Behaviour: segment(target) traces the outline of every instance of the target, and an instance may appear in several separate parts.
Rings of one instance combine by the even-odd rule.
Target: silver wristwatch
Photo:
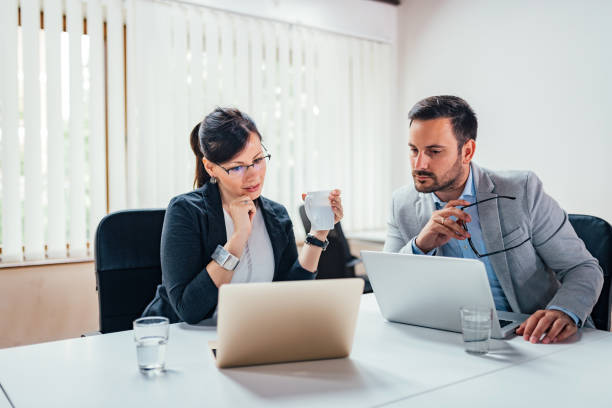
[[[216,262],[223,268],[227,270],[232,271],[236,268],[239,262],[239,258],[236,257],[229,252],[222,246],[218,245],[212,255],[212,259]]]

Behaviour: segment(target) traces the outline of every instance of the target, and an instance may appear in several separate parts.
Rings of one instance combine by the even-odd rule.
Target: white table
[[[504,407],[514,408],[518,406],[541,407],[603,407],[608,408],[612,406],[612,336],[608,334],[588,342],[578,342],[575,347],[569,348],[493,372],[453,384],[433,392],[400,399],[394,403],[386,406],[394,408],[405,407],[442,407],[448,405],[448,401],[455,401],[457,406],[468,406],[472,408]]]
[[[11,408],[11,404],[2,390],[1,388],[0,390],[0,408]],[[1,382],[0,385],[1,387]]]
[[[491,389],[496,390],[495,395],[505,395],[515,406],[522,392],[514,386],[516,375],[525,378],[524,384],[533,386],[556,384],[557,390],[577,398],[586,393],[583,382],[576,383],[574,378],[592,378],[596,366],[589,359],[581,359],[589,349],[600,364],[607,365],[606,372],[612,367],[612,334],[594,330],[582,330],[579,342],[551,345],[532,345],[517,337],[507,342],[493,341],[494,352],[484,357],[471,356],[464,352],[460,334],[385,322],[381,316],[373,295],[363,295],[353,353],[349,359],[342,359],[217,370],[206,344],[216,337],[215,329],[181,324],[171,326],[167,360],[167,373],[156,377],[145,377],[137,370],[134,344],[131,331],[0,350],[0,381],[15,406],[145,406],[152,407],[183,406],[328,406],[369,407],[389,404],[424,405],[434,401],[430,406],[459,405],[470,405],[484,388],[482,407],[491,396]],[[606,403],[612,403],[612,391],[604,390]],[[464,393],[467,398],[458,402],[453,393]],[[570,365],[575,376],[567,375]],[[549,399],[553,391],[545,391]]]

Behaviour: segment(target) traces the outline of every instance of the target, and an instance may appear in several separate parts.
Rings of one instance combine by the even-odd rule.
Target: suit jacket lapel
[[[224,246],[228,239],[226,232],[224,215],[218,186],[215,184],[207,183],[202,187],[204,199],[207,204],[208,216],[208,231],[207,229],[208,238],[204,241],[210,244],[207,250],[211,253],[207,255],[210,256],[218,244]]]
[[[498,205],[498,200],[492,200],[478,206],[478,213],[484,241],[487,252],[491,252],[499,250],[503,248],[502,232],[500,221]],[[520,308],[515,293],[509,269],[506,252],[489,256],[489,260],[507,299],[511,307],[514,312],[520,312]],[[477,199],[479,201],[499,195],[493,192],[494,185],[489,176],[481,169],[472,162],[472,167],[475,183]]]

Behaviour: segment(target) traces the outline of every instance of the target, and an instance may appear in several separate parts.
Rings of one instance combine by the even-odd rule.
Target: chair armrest
[[[353,257],[344,265],[348,268],[353,267],[361,263],[362,263],[362,261],[361,259],[356,257]]]

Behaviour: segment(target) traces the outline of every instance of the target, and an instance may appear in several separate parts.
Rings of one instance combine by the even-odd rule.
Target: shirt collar
[[[461,195],[458,199],[463,200],[470,202],[474,202],[475,194],[475,188],[473,179],[473,175],[471,166],[470,164],[470,168],[468,178],[465,184],[464,189]],[[435,193],[432,193],[432,197],[437,207],[444,207],[446,204],[446,202],[442,202]]]

